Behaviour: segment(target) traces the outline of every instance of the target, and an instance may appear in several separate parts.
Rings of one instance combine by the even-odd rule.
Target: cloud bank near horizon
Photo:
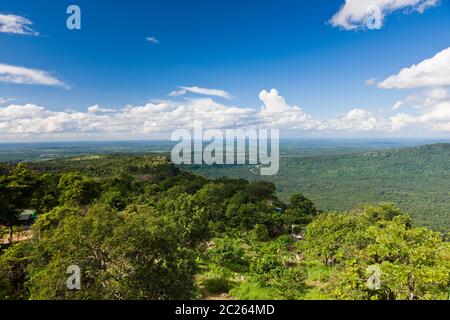
[[[180,102],[168,100],[148,103],[143,105],[129,106],[117,109],[95,105],[88,108],[84,111],[53,111],[48,108],[32,104],[12,104],[0,108],[0,139],[5,142],[10,141],[45,139],[96,139],[113,138],[147,139],[162,133],[169,133],[178,128],[192,129],[201,122],[204,129],[247,128],[276,128],[282,130],[293,130],[301,132],[324,132],[379,133],[407,131],[443,132],[450,133],[450,100],[448,91],[438,93],[433,91],[428,95],[438,95],[439,99],[428,99],[428,105],[417,108],[413,114],[401,112],[389,117],[383,117],[368,110],[355,108],[344,114],[330,119],[315,119],[298,106],[288,104],[276,89],[261,91],[259,95],[262,105],[257,109],[223,105],[210,98],[186,99]]]
[[[16,104],[9,100],[2,100],[3,105],[0,109],[0,139],[4,141],[12,140],[47,139],[91,139],[118,138],[147,139],[163,133],[167,134],[179,128],[192,129],[201,122],[204,129],[249,128],[274,128],[286,131],[317,133],[372,133],[377,134],[394,133],[442,133],[450,136],[450,48],[446,48],[432,57],[412,66],[405,68],[378,83],[374,80],[369,83],[381,89],[422,89],[422,92],[412,94],[401,100],[397,101],[393,107],[394,114],[386,116],[361,108],[354,108],[343,114],[327,119],[316,119],[299,106],[289,104],[283,96],[275,89],[261,91],[258,96],[262,104],[258,109],[231,105],[216,101],[216,97],[228,99],[232,96],[224,90],[195,87],[180,87],[170,95],[172,98],[150,102],[142,105],[128,105],[119,109],[97,105],[90,106],[84,111],[54,111],[47,107],[33,104]],[[6,74],[19,83],[36,82],[46,85],[62,86],[62,82],[44,73],[29,69],[0,65],[0,78]],[[188,93],[194,93],[201,97],[178,99]]]

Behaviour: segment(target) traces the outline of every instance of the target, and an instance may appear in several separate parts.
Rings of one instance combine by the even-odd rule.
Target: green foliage
[[[276,198],[275,196],[276,188],[274,183],[263,181],[254,181],[256,182],[251,182],[247,187],[245,191],[251,201],[271,200],[275,200]]]
[[[112,208],[116,209],[121,210],[125,209],[126,205],[126,201],[124,198],[126,197],[119,191],[109,191],[111,192],[106,192],[102,195],[101,202]]]
[[[238,228],[242,230],[251,230],[257,225],[263,225],[268,229],[271,236],[275,236],[282,233],[286,223],[285,218],[282,214],[278,212],[273,202],[263,198],[255,203],[245,192],[238,192],[229,200],[225,215],[228,228]]]
[[[306,271],[303,267],[287,268],[276,276],[271,278],[267,283],[263,283],[259,280],[245,280],[237,286],[230,290],[231,295],[241,300],[270,300],[274,299],[279,300],[298,300],[303,298],[306,292],[307,288],[305,284],[306,276]]]
[[[296,193],[289,197],[290,204],[289,204],[288,208],[285,213],[287,222],[292,225],[305,225],[311,222],[314,216],[315,216],[319,213],[311,200],[305,197],[300,193]]]
[[[367,203],[394,202],[403,210],[411,213],[413,223],[417,226],[427,226],[437,231],[448,232],[450,228],[450,193],[450,170],[448,170],[448,160],[450,156],[450,144],[437,144],[414,147],[393,149],[393,143],[378,143],[375,147],[382,150],[372,150],[374,146],[358,145],[357,141],[342,143],[318,141],[306,142],[282,142],[280,153],[280,169],[278,175],[261,177],[251,173],[256,168],[247,165],[237,166],[202,166],[188,167],[190,171],[212,179],[225,176],[253,180],[263,179],[275,183],[281,200],[287,201],[290,195],[300,191],[317,205],[317,209],[324,211],[348,211],[359,205]]]
[[[167,217],[168,220],[176,221],[175,222],[182,227],[179,231],[181,239],[186,246],[192,247],[196,246],[210,237],[210,229],[207,222],[209,220],[210,212],[200,205],[194,196],[187,194],[182,194],[175,199],[169,197],[161,199],[157,206],[158,210]]]
[[[260,255],[254,258],[250,266],[250,270],[255,274],[263,281],[266,281],[272,277],[275,277],[282,273],[284,266],[277,255],[273,253],[265,252],[261,252]]]
[[[270,288],[266,288],[262,286],[257,282],[249,281],[244,281],[238,286],[234,288],[229,293],[240,300],[268,300],[275,299],[273,292]]]
[[[23,164],[19,164],[10,171],[8,175],[0,176],[0,220],[8,221],[9,223],[13,223],[17,217],[18,210],[29,207],[32,201],[34,193],[38,188],[38,177],[35,173],[28,169]]]
[[[256,241],[268,241],[270,238],[270,234],[268,229],[267,226],[266,226],[262,224],[256,224],[253,230],[251,231],[252,239]]]
[[[270,287],[274,292],[279,299],[288,300],[298,300],[302,299],[308,288],[305,282],[307,278],[307,273],[306,269],[302,266],[297,266],[295,267],[287,268],[283,270],[281,274],[278,274],[278,276],[271,279],[268,283]]]
[[[441,299],[447,298],[450,279],[450,251],[448,239],[426,228],[414,228],[410,218],[394,205],[360,206],[350,212],[320,213],[312,201],[300,193],[293,194],[287,206],[275,196],[275,185],[270,182],[248,182],[242,179],[227,179],[209,180],[179,170],[160,156],[96,156],[42,162],[16,166],[8,165],[0,166],[0,212],[4,230],[22,230],[30,239],[7,245],[0,253],[0,299],[192,299],[198,297],[198,286],[209,294],[228,294],[241,299]],[[26,208],[35,208],[40,215],[30,231],[16,221],[17,212]],[[82,290],[67,290],[67,266],[78,265],[82,272]],[[373,266],[381,270],[381,289],[372,289],[366,284]],[[305,240],[296,243],[291,235],[291,225],[299,225]]]
[[[358,212],[338,214],[323,214],[316,219],[308,226],[305,240],[300,246],[311,255],[322,259],[325,263],[332,264],[339,270],[331,280],[329,292],[337,299],[445,299],[450,285],[450,246],[448,242],[444,242],[440,234],[425,228],[411,228],[409,217],[404,215],[396,208],[389,204],[385,204],[377,207],[367,206]],[[380,271],[381,288],[367,285],[374,267]]]
[[[99,184],[94,180],[76,173],[69,173],[61,176],[58,187],[61,191],[60,202],[69,204],[77,206],[86,205],[92,202],[98,195]]]
[[[213,247],[207,251],[207,256],[208,260],[215,264],[219,266],[224,266],[233,269],[237,266],[248,266],[249,262],[242,247],[243,246],[242,242],[237,239],[223,238],[222,239],[218,238],[213,240]]]
[[[180,233],[183,227],[177,224],[177,222],[167,217],[161,217],[157,211],[146,208],[138,210],[133,209],[125,213],[123,222],[114,232],[113,237],[107,242],[115,270],[111,272],[115,280],[116,292],[124,299],[191,299],[195,293],[195,288],[193,278],[196,272],[195,252],[180,245],[184,239]]]
[[[354,233],[358,230],[358,223],[356,215],[335,213],[320,214],[312,223],[308,225],[305,237],[305,241],[300,244],[302,250],[314,257],[320,258],[325,265],[333,265],[343,254],[342,249],[343,245],[347,242],[349,237],[353,237]]]
[[[154,209],[142,207],[134,207],[122,214],[101,205],[94,205],[85,213],[64,215],[59,224],[50,232],[43,233],[35,248],[30,266],[31,272],[27,286],[30,292],[30,299],[189,299],[195,294],[193,278],[196,270],[194,256],[190,250],[179,246],[178,228],[175,222],[161,217]],[[82,271],[82,291],[68,291],[65,285],[66,268],[71,265],[78,265]],[[43,221],[39,221],[37,225],[42,226]]]
[[[443,243],[440,235],[424,228],[408,228],[400,216],[387,223],[378,223],[368,228],[364,234],[369,244],[356,252],[356,261],[347,264],[343,270],[338,276],[337,284],[333,290],[333,294],[338,298],[353,298],[357,296],[366,299],[398,299],[402,300],[411,299],[446,299],[450,282],[450,262],[448,258],[450,247],[448,243]],[[381,288],[377,290],[371,290],[367,288],[367,279],[370,275],[369,266],[377,266],[381,272]],[[353,284],[349,285],[350,278]]]
[[[37,227],[41,229],[44,224],[46,232],[41,232],[40,239],[36,245],[33,259],[30,267],[32,271],[29,276],[28,286],[30,293],[30,299],[90,299],[113,298],[113,294],[106,285],[111,279],[106,265],[109,260],[109,253],[106,248],[105,243],[112,235],[114,229],[122,224],[123,218],[113,211],[99,205],[93,207],[86,211],[73,211],[60,209],[47,215],[46,220],[58,220],[58,224],[49,230],[49,225],[42,220],[38,221]],[[75,291],[69,291],[66,287],[66,281],[67,277],[66,268],[72,265],[78,265],[82,271],[82,284],[83,290]]]
[[[269,243],[260,245],[256,248],[256,254],[251,261],[250,268],[254,279],[260,283],[263,287],[270,288],[273,296],[277,299],[287,299],[291,300],[300,299],[306,293],[307,287],[305,283],[307,276],[307,272],[304,266],[297,263],[292,263],[292,256],[289,250],[289,244],[282,238]]]
[[[207,279],[204,283],[205,286],[208,291],[214,294],[224,293],[228,293],[230,291],[231,287],[230,281],[228,279],[220,278],[209,278],[211,279]]]
[[[7,279],[5,278],[5,274],[6,273],[2,272],[0,274],[0,300],[4,300],[8,299],[9,283],[9,279]]]
[[[34,209],[39,213],[44,213],[49,211],[55,207],[59,204],[59,193],[58,182],[59,176],[52,174],[43,174],[38,176],[37,181],[37,185],[34,191],[33,198],[29,206]]]
[[[13,245],[3,252],[0,258],[0,300],[5,299],[10,299],[15,300],[22,299],[26,299],[27,293],[25,286],[25,282],[27,275],[27,269],[31,259],[32,246],[26,242],[21,242]]]
[[[55,207],[50,211],[44,214],[39,215],[33,227],[34,231],[40,236],[48,233],[52,233],[56,227],[58,227],[65,217],[71,215],[75,216],[81,212],[85,212],[87,210],[67,205],[63,205],[65,206]]]

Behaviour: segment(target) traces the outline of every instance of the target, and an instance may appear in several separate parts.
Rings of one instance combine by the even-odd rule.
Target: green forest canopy
[[[193,299],[214,297],[245,299],[447,299],[450,285],[450,246],[445,235],[423,227],[413,227],[409,216],[392,204],[366,205],[347,212],[321,212],[314,203],[300,193],[293,193],[285,203],[277,198],[275,185],[270,182],[223,178],[211,180],[185,172],[174,166],[162,155],[142,156],[123,156],[84,157],[16,165],[4,164],[0,167],[0,214],[4,233],[14,232],[17,225],[17,215],[22,209],[34,208],[39,215],[31,230],[31,236],[24,241],[17,241],[2,246],[0,256],[0,299]],[[82,272],[82,290],[68,290],[66,286],[67,268],[70,264],[79,266]],[[381,285],[378,289],[367,285],[374,267],[381,272]],[[304,241],[295,241],[293,235],[304,237]]]
[[[185,168],[190,171],[211,178],[218,178],[223,176],[248,179],[253,181],[262,179],[275,183],[277,187],[277,195],[283,200],[287,201],[289,196],[299,190],[316,203],[319,209],[326,210],[348,211],[359,205],[367,203],[392,202],[412,215],[414,225],[425,226],[444,232],[450,232],[450,144],[434,144],[415,147],[372,151],[335,153],[331,152],[304,153],[300,146],[292,144],[289,149],[282,150],[278,175],[264,177],[254,174],[251,166],[190,166]]]

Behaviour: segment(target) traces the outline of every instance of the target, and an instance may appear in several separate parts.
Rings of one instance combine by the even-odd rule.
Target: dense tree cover
[[[425,228],[412,228],[410,218],[393,205],[367,206],[348,213],[324,213],[317,210],[313,202],[300,193],[293,194],[287,203],[278,200],[274,183],[223,178],[210,180],[180,170],[160,156],[101,156],[34,163],[29,165],[6,166],[0,178],[1,208],[5,230],[16,223],[15,218],[20,209],[35,208],[39,215],[27,238],[0,247],[0,299],[193,299],[225,294],[239,299],[307,299],[320,291],[320,297],[344,299],[444,299],[449,286],[450,250],[442,235]],[[81,290],[67,290],[67,267],[77,265],[81,271]],[[374,290],[367,287],[370,266],[378,266],[382,272],[381,288]],[[324,276],[316,280],[316,260],[321,262]],[[291,232],[302,233],[305,241],[295,242]]]
[[[11,170],[9,174],[0,176],[0,221],[3,221],[9,227],[10,231],[9,241],[11,242],[13,234],[13,224],[17,221],[17,217],[19,210],[25,208],[35,200],[42,196],[40,191],[43,186],[43,182],[46,177],[40,178],[37,174],[27,169],[24,165],[20,164]]]
[[[318,215],[318,211],[315,207],[312,201],[304,196],[303,194],[297,193],[289,197],[289,201],[290,203],[285,213],[289,222],[293,225],[305,225],[311,222],[314,216]]]
[[[242,230],[247,231],[263,229],[267,239],[276,232],[281,233],[287,226],[282,214],[275,209],[280,203],[275,196],[275,187],[271,183],[224,179],[211,181],[180,171],[158,156],[125,159],[121,156],[98,159],[80,160],[69,159],[67,171],[53,170],[48,173],[36,164],[30,166],[40,171],[34,171],[21,164],[12,168],[1,178],[6,210],[1,211],[12,216],[20,209],[36,208],[40,216],[32,228],[33,236],[32,240],[14,243],[0,255],[1,290],[3,298],[45,299],[190,299],[198,295],[194,277],[197,271],[197,260],[210,238],[231,230]],[[83,290],[71,291],[66,289],[67,267],[76,264],[82,271]],[[46,168],[52,164],[47,163],[41,164]]]
[[[450,144],[435,144],[409,148],[368,151],[349,148],[341,150],[338,146],[329,145],[327,150],[307,148],[300,143],[291,143],[287,143],[281,146],[280,169],[278,175],[262,177],[254,174],[255,168],[249,165],[235,166],[196,166],[186,167],[189,171],[211,178],[216,178],[224,176],[244,178],[250,180],[264,179],[276,184],[279,197],[283,200],[288,200],[290,195],[300,190],[317,205],[318,209],[329,211],[345,211],[364,203],[392,202],[411,214],[415,225],[420,226],[428,226],[437,231],[446,232],[450,231],[450,168],[448,160],[450,156]]]
[[[300,190],[317,205],[318,209],[329,211],[341,211],[350,210],[357,205],[367,203],[394,202],[405,211],[411,213],[414,224],[419,226],[426,225],[437,231],[450,232],[450,204],[448,191],[450,187],[450,173],[448,161],[450,154],[450,144],[437,144],[406,148],[430,141],[384,140],[314,140],[289,140],[281,141],[280,172],[275,176],[262,178],[276,184],[279,197],[286,202],[290,195]],[[40,159],[49,159],[32,164],[33,168],[46,172],[58,172],[77,171],[83,162],[83,174],[112,175],[130,164],[130,171],[139,161],[144,152],[165,152],[169,154],[174,144],[167,142],[114,142],[72,143],[60,143],[20,145],[8,144],[0,147],[0,161],[34,161]],[[211,178],[229,177],[244,178],[248,180],[260,179],[253,166],[195,166],[189,169]],[[114,156],[121,162],[120,166],[110,165],[110,157],[97,154],[115,154],[120,152],[137,156]],[[0,164],[0,173],[10,168],[10,164]],[[70,157],[68,162],[59,158]],[[149,173],[148,178],[152,177],[155,173]],[[165,167],[167,171],[174,168]]]
[[[329,213],[320,215],[308,225],[305,240],[301,244],[301,248],[313,257],[320,258],[324,264],[332,265],[336,271],[328,289],[333,298],[342,299],[447,299],[449,291],[450,277],[450,243],[444,241],[441,234],[428,229],[411,227],[409,216],[401,213],[394,205],[385,204],[376,207],[366,206],[361,211],[348,213]],[[378,272],[379,287],[367,285],[368,280]]]
[[[88,299],[187,299],[194,297],[195,289],[193,279],[195,272],[195,254],[189,249],[184,247],[178,225],[172,220],[160,215],[155,209],[147,205],[131,206],[121,213],[101,204],[95,204],[84,212],[65,208],[57,208],[53,211],[42,216],[34,226],[40,238],[30,254],[28,267],[31,271],[26,285],[31,299],[65,299],[69,298]],[[82,282],[83,290],[69,291],[65,288],[66,268],[71,265],[78,265],[82,271]],[[48,224],[49,220],[56,220],[57,224]]]

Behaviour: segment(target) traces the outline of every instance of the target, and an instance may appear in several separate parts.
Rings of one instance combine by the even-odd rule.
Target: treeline
[[[101,156],[19,165],[4,165],[0,180],[0,218],[5,235],[15,231],[21,209],[35,209],[39,215],[27,238],[4,245],[0,254],[0,299],[189,299],[208,298],[215,295],[245,299],[254,298],[281,299],[329,298],[348,299],[447,299],[450,278],[450,247],[442,235],[423,228],[413,228],[408,217],[391,205],[365,207],[350,213],[320,213],[311,201],[300,194],[292,195],[288,204],[278,200],[274,183],[225,178],[210,180],[181,171],[161,156]],[[82,273],[80,290],[67,290],[67,267],[77,265]],[[369,287],[366,282],[372,275],[373,265],[381,271],[381,287]]]

